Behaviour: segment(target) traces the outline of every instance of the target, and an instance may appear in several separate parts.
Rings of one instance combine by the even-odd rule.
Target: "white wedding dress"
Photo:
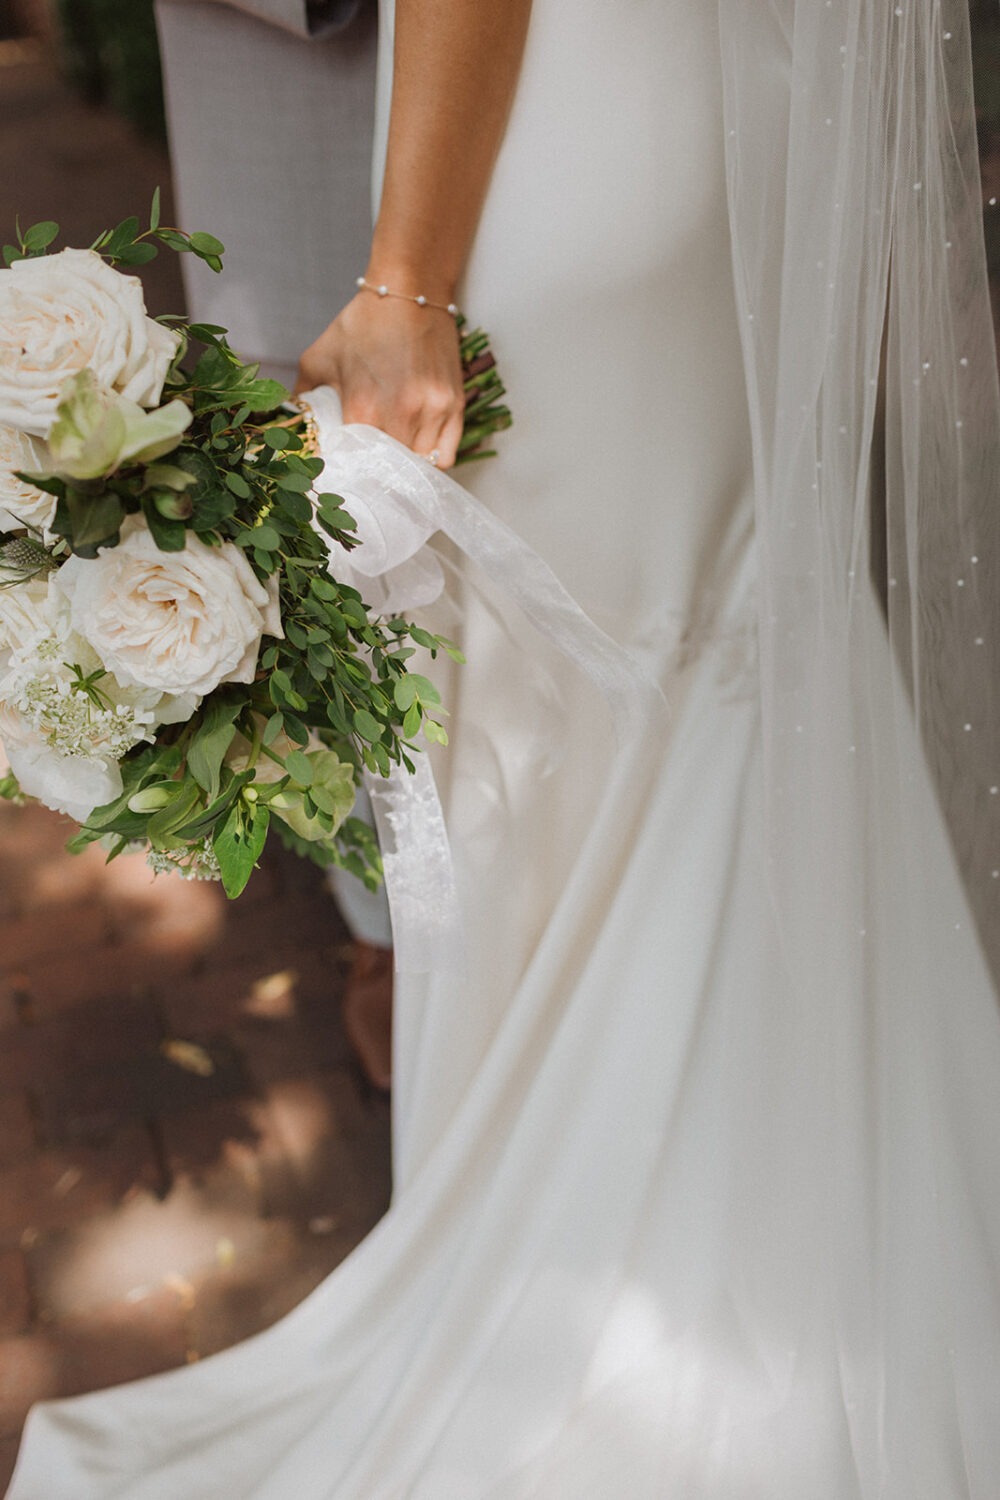
[[[10,1500],[717,1500],[995,1500],[1000,1477],[1000,1016],[928,786],[925,800],[934,878],[912,891],[900,869],[898,919],[866,987],[830,1009],[783,977],[765,865],[750,443],[729,257],[717,8],[678,0],[536,0],[524,68],[462,300],[492,334],[517,420],[473,487],[550,562],[589,614],[659,674],[671,709],[664,729],[617,750],[598,695],[480,590],[470,596],[460,630],[469,662],[452,685],[453,743],[438,763],[464,912],[469,965],[399,985],[394,1205],[367,1240],[298,1310],[267,1333],[190,1369],[35,1410]],[[889,810],[878,833],[891,868],[894,834]],[[817,868],[815,901],[837,901]]]

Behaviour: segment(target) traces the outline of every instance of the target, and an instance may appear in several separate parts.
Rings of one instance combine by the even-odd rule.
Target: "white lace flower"
[[[47,805],[82,820],[93,808],[119,795],[122,785],[117,762],[137,744],[151,740],[160,716],[162,694],[121,684],[104,668],[90,644],[73,631],[66,603],[49,582],[36,579],[0,591],[0,731],[12,768],[25,791]]]
[[[198,843],[168,851],[149,850],[145,861],[156,874],[170,872],[175,873],[188,880],[221,880],[221,869],[211,841],[204,840]]]
[[[94,808],[115,800],[122,793],[123,783],[117,762],[97,757],[83,757],[64,754],[50,746],[42,736],[30,732],[22,724],[20,733],[12,734],[10,729],[11,711],[8,706],[0,711],[0,730],[10,766],[23,792],[55,811],[67,814],[80,824],[84,823]]]
[[[98,383],[147,408],[159,404],[165,376],[179,343],[176,334],[147,317],[140,280],[114,270],[95,251],[67,249],[55,254],[18,261],[0,273],[0,423],[45,438],[52,426],[64,381],[85,369],[91,369]]]

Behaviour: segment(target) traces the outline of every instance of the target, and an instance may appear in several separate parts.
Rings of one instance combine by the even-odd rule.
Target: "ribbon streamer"
[[[433,602],[444,588],[444,574],[428,543],[437,532],[445,536],[524,612],[541,634],[594,683],[609,706],[620,744],[640,733],[663,700],[658,686],[632,657],[592,622],[541,558],[515,533],[459,484],[383,432],[365,425],[343,425],[338,394],[329,387],[318,387],[300,399],[314,419],[318,453],[324,463],[322,489],[336,493],[355,520],[361,546],[336,558],[336,577],[361,592],[369,606],[387,615],[403,614]],[[365,775],[381,843],[398,970],[421,972],[462,961],[457,895],[443,811],[427,757],[419,757],[417,774],[396,770],[387,778]]]

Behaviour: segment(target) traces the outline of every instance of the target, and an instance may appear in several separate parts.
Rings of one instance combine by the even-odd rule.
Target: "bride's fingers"
[[[435,415],[422,422],[412,444],[413,450],[426,458],[433,454],[436,466],[445,469],[453,468],[457,455],[457,450],[463,427],[462,415],[452,410],[447,416]]]

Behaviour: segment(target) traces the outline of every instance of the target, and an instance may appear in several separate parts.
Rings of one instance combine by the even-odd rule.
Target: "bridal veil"
[[[875,965],[906,960],[885,948],[889,933],[899,943],[901,895],[881,830],[889,807],[914,921],[934,920],[921,898],[926,870],[941,855],[927,843],[923,773],[908,751],[914,718],[984,943],[1000,959],[1000,722],[998,718],[1000,405],[983,242],[967,0],[720,0],[730,211],[754,450],[770,876],[789,966],[816,981],[816,950],[828,954],[828,1002],[863,988]]]

